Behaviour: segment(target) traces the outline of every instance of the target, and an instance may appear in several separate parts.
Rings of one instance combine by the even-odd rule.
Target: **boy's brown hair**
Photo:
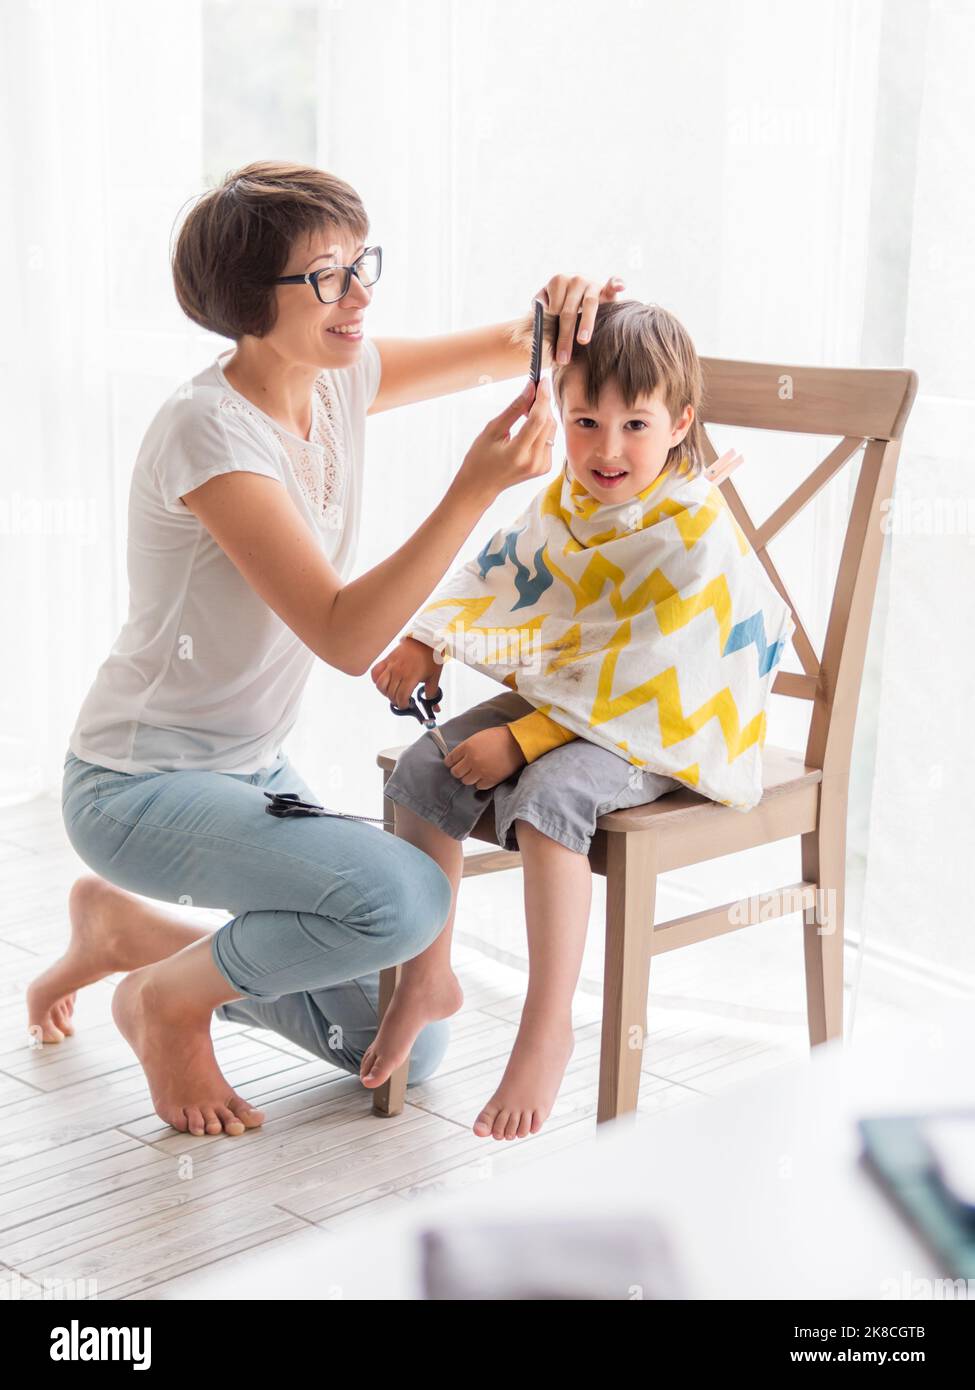
[[[202,195],[182,222],[171,262],[177,301],[190,319],[208,330],[237,341],[246,333],[260,338],[273,328],[277,312],[275,278],[283,274],[295,242],[304,235],[326,229],[348,231],[362,239],[368,232],[368,218],[358,194],[349,184],[329,172],[302,165],[277,161],[258,161],[226,175],[222,183]]]
[[[689,403],[695,414],[683,440],[668,452],[665,468],[673,467],[686,456],[689,474],[694,477],[706,467],[700,411],[703,393],[703,374],[694,345],[686,329],[672,313],[658,305],[632,300],[618,300],[598,305],[590,343],[573,341],[569,364],[552,366],[552,389],[561,413],[567,373],[579,371],[586,401],[596,407],[604,384],[614,381],[627,407],[632,408],[639,396],[652,396],[658,386],[672,420],[677,421]],[[553,360],[559,331],[559,316],[545,312],[544,337]],[[516,324],[513,340],[530,350],[532,321],[530,314]]]

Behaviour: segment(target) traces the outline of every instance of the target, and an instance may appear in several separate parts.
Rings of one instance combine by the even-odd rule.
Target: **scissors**
[[[432,707],[443,699],[442,689],[438,688],[430,698],[419,693],[425,682],[421,682],[411,696],[407,707],[399,707],[391,701],[390,708],[393,713],[400,716],[414,717],[429,731],[438,747],[445,756],[450,751],[436,724],[436,719]]]
[[[331,810],[320,805],[302,800],[297,793],[275,793],[264,791],[265,796],[270,803],[264,808],[267,813],[278,818],[285,818],[295,816],[334,816],[385,825],[394,824],[382,818],[376,818]]]

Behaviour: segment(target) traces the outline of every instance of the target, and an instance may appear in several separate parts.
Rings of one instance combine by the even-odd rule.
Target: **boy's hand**
[[[442,663],[437,661],[433,648],[410,637],[402,639],[389,655],[383,658],[371,669],[370,674],[378,690],[400,708],[407,707],[413,692],[420,680],[425,681],[423,694],[428,699],[438,690]],[[440,709],[438,704],[433,706],[434,712]]]
[[[560,320],[556,352],[556,361],[563,364],[569,361],[574,338],[585,344],[591,336],[598,304],[612,302],[625,286],[619,276],[612,276],[602,287],[583,276],[558,274],[552,277],[534,297],[540,300],[550,313],[557,314]]]
[[[468,785],[474,785],[480,790],[487,790],[510,777],[527,762],[522,751],[506,724],[479,731],[461,742],[446,755],[444,761],[454,777]]]

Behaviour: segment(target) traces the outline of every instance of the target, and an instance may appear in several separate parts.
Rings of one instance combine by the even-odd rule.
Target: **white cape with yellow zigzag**
[[[746,812],[762,798],[761,756],[772,681],[795,622],[755,555],[717,487],[683,465],[665,470],[637,497],[622,503],[598,503],[569,472],[567,464],[512,524],[497,531],[478,555],[446,579],[406,632],[507,685],[560,724],[636,765],[679,779],[712,800]]]

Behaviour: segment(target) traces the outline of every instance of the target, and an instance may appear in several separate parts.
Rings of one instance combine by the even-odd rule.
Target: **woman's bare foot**
[[[427,1023],[450,1016],[459,1010],[463,1002],[463,992],[454,972],[441,969],[432,974],[403,973],[373,1041],[365,1051],[360,1068],[360,1079],[365,1087],[374,1088],[382,1084],[407,1058],[416,1038]]]
[[[156,1114],[175,1129],[194,1134],[240,1134],[263,1123],[264,1114],[237,1095],[218,1067],[213,1050],[210,1032],[211,1011],[190,1008],[172,999],[172,991],[159,990],[153,979],[152,968],[134,969],[116,988],[111,1005],[115,1022],[139,1058],[147,1079]]]
[[[574,1034],[570,1023],[560,1027],[541,1021],[535,1022],[523,1019],[500,1085],[474,1122],[473,1131],[480,1137],[511,1139],[537,1133],[550,1113],[574,1047]]]
[[[28,1029],[32,1045],[60,1042],[74,1031],[72,1016],[77,990],[117,972],[134,969],[166,956],[204,934],[205,930],[174,919],[170,914],[90,873],[77,879],[69,893],[70,942],[63,956],[31,982],[27,989]]]

